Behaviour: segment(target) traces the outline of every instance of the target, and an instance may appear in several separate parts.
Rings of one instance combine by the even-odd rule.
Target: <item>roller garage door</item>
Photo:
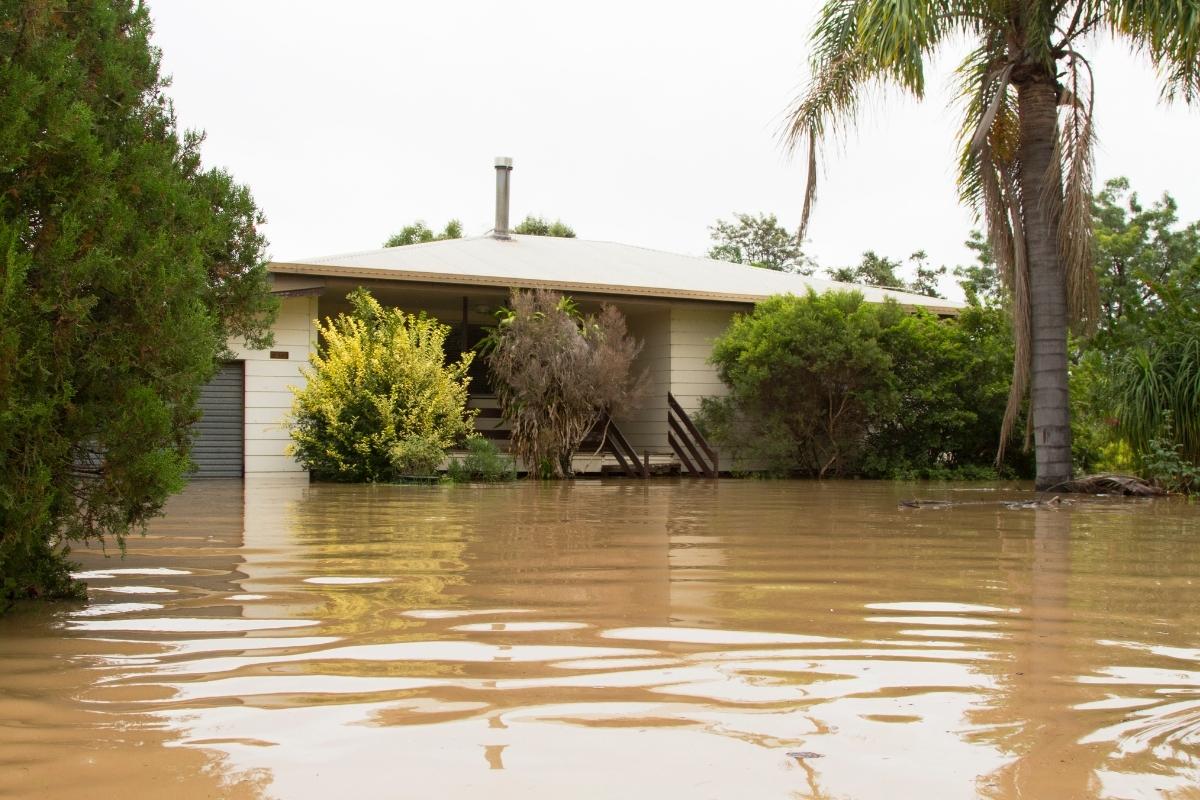
[[[202,416],[194,426],[195,433],[192,450],[192,458],[197,468],[192,477],[241,477],[243,473],[244,433],[244,366],[242,362],[231,362],[222,365],[212,380],[201,389],[199,406]]]

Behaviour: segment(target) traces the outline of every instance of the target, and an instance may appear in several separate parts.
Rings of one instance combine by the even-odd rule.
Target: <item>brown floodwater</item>
[[[121,556],[78,551],[91,605],[32,605],[0,619],[0,797],[560,798],[1200,798],[1200,507],[1177,500],[1086,499],[1058,507],[1011,508],[1001,501],[1033,498],[1032,492],[958,485],[667,480],[475,487],[353,487],[287,482],[196,482]],[[899,508],[911,497],[957,501],[952,507]]]

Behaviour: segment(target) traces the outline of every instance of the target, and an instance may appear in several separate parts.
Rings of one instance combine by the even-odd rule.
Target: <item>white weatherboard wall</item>
[[[282,298],[274,330],[275,342],[269,350],[249,350],[242,342],[231,345],[236,357],[245,362],[245,474],[303,473],[304,469],[285,452],[291,440],[282,422],[292,405],[292,386],[303,386],[305,381],[299,370],[309,364],[316,342],[315,319],[317,315],[317,298],[312,296]],[[271,350],[288,352],[288,359],[271,359]]]
[[[646,371],[646,381],[641,402],[638,407],[616,421],[631,446],[639,453],[669,454],[667,412],[667,394],[670,388],[671,350],[670,330],[671,312],[668,306],[650,310],[627,311],[627,324],[630,335],[642,342],[642,348],[634,365],[635,372]]]
[[[708,363],[714,340],[724,332],[732,319],[734,311],[727,307],[714,308],[696,305],[680,305],[672,308],[671,315],[670,350],[670,391],[683,409],[691,416],[698,411],[703,397],[724,396],[729,392],[719,378],[715,367]]]
[[[684,411],[694,419],[704,397],[720,397],[728,394],[728,389],[718,376],[715,366],[707,362],[712,352],[713,341],[727,329],[735,312],[734,308],[691,305],[673,306],[671,318],[671,392]],[[732,464],[731,455],[717,447],[720,470],[728,470]]]

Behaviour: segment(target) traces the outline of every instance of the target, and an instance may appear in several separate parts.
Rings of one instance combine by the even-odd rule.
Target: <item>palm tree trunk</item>
[[[1068,320],[1065,277],[1059,257],[1058,230],[1062,177],[1055,146],[1057,131],[1057,88],[1053,73],[1040,68],[1017,82],[1020,141],[1020,183],[1030,279],[1031,355],[1031,405],[1036,463],[1036,486],[1042,490],[1071,478],[1071,439],[1068,382],[1067,340]]]

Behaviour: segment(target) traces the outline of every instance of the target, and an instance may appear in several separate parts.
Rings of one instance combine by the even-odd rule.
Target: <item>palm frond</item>
[[[803,240],[815,200],[817,183],[816,166],[819,144],[829,131],[852,121],[865,86],[870,80],[866,58],[856,51],[849,51],[814,74],[813,79],[807,91],[788,109],[783,137],[786,148],[793,151],[802,145],[807,146],[809,165],[803,212],[797,236],[798,240]]]
[[[895,0],[859,0],[853,4],[856,8],[857,49],[871,55],[874,66],[919,98],[923,96],[925,86],[924,63],[931,50],[951,31],[962,25],[961,16],[946,13],[948,9],[946,3],[915,0],[900,3]]]
[[[963,123],[959,131],[960,149],[958,184],[960,199],[978,213],[984,212],[984,191],[978,150],[987,139],[994,154],[1005,160],[1015,155],[1015,138],[1003,134],[1016,132],[1015,126],[1007,124],[1009,120],[1015,121],[1015,100],[1008,89],[1007,80],[1001,81],[1008,66],[1003,37],[991,36],[980,47],[969,53],[956,70],[957,89],[955,102],[963,109]]]
[[[1162,80],[1162,96],[1168,100],[1179,98],[1190,104],[1200,98],[1200,0],[1118,0],[1107,4],[1106,23],[1113,33],[1128,40],[1135,49],[1147,54]]]
[[[1020,197],[1014,172],[1010,168],[995,170],[1001,179],[998,187],[1008,213],[1008,220],[1012,238],[1012,262],[1010,268],[1009,289],[1012,301],[1011,309],[1014,339],[1014,356],[1013,375],[1001,429],[997,455],[997,465],[1002,460],[1007,442],[1017,421],[1029,387],[1032,364],[1031,297],[1030,278]]]
[[[909,0],[900,4],[892,0],[829,0],[824,3],[811,36],[811,83],[786,112],[782,138],[788,151],[806,146],[809,166],[802,217],[797,237],[803,240],[816,196],[816,156],[822,140],[836,129],[852,126],[861,97],[872,89],[891,83],[920,97],[924,94],[924,59],[949,33],[978,24],[954,10],[958,6],[973,5],[959,0]]]
[[[1094,130],[1093,119],[1094,93],[1090,64],[1074,51],[1067,51],[1068,66],[1058,147],[1060,152],[1063,183],[1059,224],[1059,252],[1066,283],[1069,316],[1079,332],[1091,333],[1098,322],[1099,292],[1094,260],[1092,210]]]

